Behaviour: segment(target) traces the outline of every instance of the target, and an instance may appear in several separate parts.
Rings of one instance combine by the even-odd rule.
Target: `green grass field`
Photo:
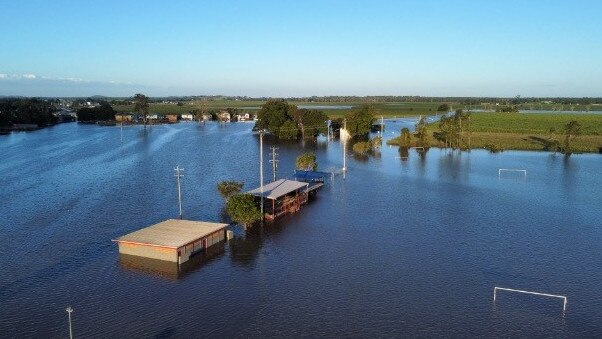
[[[545,150],[551,138],[562,142],[563,138],[564,127],[570,120],[577,120],[582,126],[581,135],[574,140],[573,145],[576,152],[598,152],[602,144],[602,115],[588,114],[542,114],[534,113],[530,114],[506,113],[473,113],[471,117],[472,129],[471,148],[486,148],[490,145],[494,145],[503,150]],[[429,126],[430,135],[438,129],[438,122]],[[431,146],[436,147],[444,146],[431,137]],[[387,143],[397,145],[398,139],[392,139]],[[549,132],[551,128],[555,129],[554,133]]]
[[[531,133],[540,134],[549,134],[551,127],[555,129],[557,133],[561,133],[565,125],[572,120],[578,121],[582,126],[582,135],[602,135],[602,115],[598,114],[560,114],[526,113],[473,113],[470,117],[474,132],[516,133],[527,134]]]

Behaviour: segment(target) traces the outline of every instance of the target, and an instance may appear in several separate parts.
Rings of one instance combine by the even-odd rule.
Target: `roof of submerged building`
[[[267,184],[263,186],[263,197],[270,199],[277,199],[285,195],[302,188],[307,188],[308,183],[292,180],[284,179],[280,179],[273,182]],[[260,197],[262,196],[262,188],[261,187],[248,191],[247,193]]]
[[[170,219],[125,235],[113,241],[119,242],[153,246],[173,248],[178,248],[225,228],[228,224],[199,221]]]

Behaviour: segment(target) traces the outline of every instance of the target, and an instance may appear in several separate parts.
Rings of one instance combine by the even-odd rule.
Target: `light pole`
[[[264,215],[264,199],[263,194],[264,196],[263,177],[263,136],[264,132],[262,129],[260,132],[260,183],[261,203],[261,207],[260,205],[261,211],[261,217],[263,221]]]
[[[69,325],[69,335],[70,339],[74,338],[73,337],[72,333],[71,316],[72,311],[73,313],[73,308],[70,306],[66,308],[66,312],[68,313]]]
[[[181,190],[180,177],[184,175],[180,174],[180,171],[183,171],[184,169],[179,167],[179,165],[177,165],[177,166],[175,169],[176,173],[175,176],[177,179],[178,198],[179,208],[179,218],[181,221],[182,217],[182,213],[183,215],[182,209],[181,194]]]
[[[343,179],[345,179],[347,169],[346,164],[346,145],[348,134],[346,127],[346,124],[347,122],[345,118],[344,123],[345,138],[344,141],[342,137],[340,137],[340,138],[343,143],[343,169],[342,167],[343,173]]]

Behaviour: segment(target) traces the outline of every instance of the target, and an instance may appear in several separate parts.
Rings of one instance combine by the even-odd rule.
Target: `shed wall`
[[[134,244],[123,243],[119,243],[119,252],[123,254],[133,255],[168,261],[174,262],[178,262],[177,251],[176,249],[164,248],[160,247],[140,245]]]

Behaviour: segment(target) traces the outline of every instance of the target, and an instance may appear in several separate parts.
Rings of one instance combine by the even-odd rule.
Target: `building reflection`
[[[264,241],[270,237],[280,233],[289,218],[294,218],[296,215],[286,215],[280,219],[262,224],[258,224],[247,229],[244,233],[244,235],[236,236],[232,239],[228,243],[231,260],[235,265],[249,267],[253,267],[260,252]]]
[[[174,280],[180,279],[185,277],[192,273],[197,271],[210,262],[214,261],[224,255],[225,251],[225,243],[223,242],[211,246],[204,251],[197,253],[184,263],[179,265],[173,262],[142,257],[124,254],[119,254],[119,262],[120,266],[123,270],[131,272],[144,273],[167,279]]]

